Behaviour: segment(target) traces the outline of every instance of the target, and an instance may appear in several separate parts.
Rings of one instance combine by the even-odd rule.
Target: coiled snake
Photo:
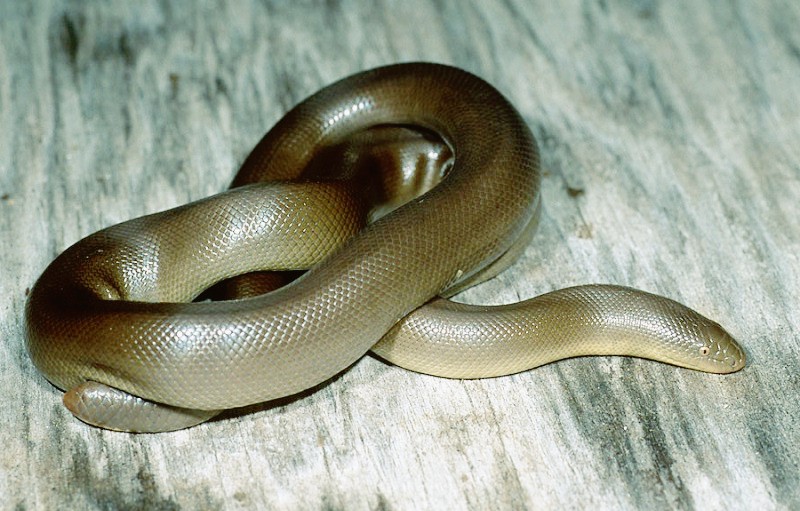
[[[166,431],[200,423],[222,410],[291,395],[331,378],[372,349],[387,360],[413,370],[452,378],[476,378],[514,373],[566,357],[595,354],[632,355],[715,373],[735,372],[745,364],[744,352],[720,326],[672,300],[623,287],[590,285],[560,290],[520,303],[499,307],[470,307],[439,298],[494,275],[510,263],[533,233],[540,205],[540,168],[535,139],[519,114],[499,92],[474,75],[446,66],[417,63],[378,68],[346,78],[324,89],[295,107],[260,141],[241,168],[230,191],[191,204],[118,224],[91,235],[66,250],[49,266],[34,286],[26,306],[27,348],[38,370],[65,392],[65,405],[82,420],[106,428],[133,431]],[[281,289],[253,297],[188,303],[211,285],[250,271],[311,269]]]

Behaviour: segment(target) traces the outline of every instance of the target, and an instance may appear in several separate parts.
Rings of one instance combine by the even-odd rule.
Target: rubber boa
[[[34,364],[49,381],[65,391],[64,403],[77,417],[96,426],[127,431],[167,431],[195,425],[225,410],[292,395],[332,378],[372,349],[387,361],[424,373],[460,379],[510,374],[567,357],[597,354],[633,355],[714,373],[734,372],[745,365],[744,351],[720,325],[670,299],[619,286],[590,285],[560,290],[513,305],[497,307],[466,306],[441,298],[492,276],[510,264],[531,237],[540,207],[540,166],[537,145],[525,121],[504,96],[477,76],[449,66],[414,63],[383,67],[353,75],[323,89],[295,107],[267,133],[244,162],[230,190],[190,204],[117,224],[82,239],[54,260],[33,287],[26,306],[27,347]],[[269,293],[230,300],[191,302],[212,285],[253,271],[309,269],[297,279]],[[387,174],[373,171],[383,166],[404,170]],[[420,150],[434,156],[418,159]],[[410,165],[421,172],[404,173]]]

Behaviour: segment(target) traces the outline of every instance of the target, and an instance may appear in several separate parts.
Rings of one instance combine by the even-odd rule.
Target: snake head
[[[735,339],[717,323],[709,321],[703,327],[702,335],[698,336],[697,361],[704,371],[722,374],[736,372],[743,368],[746,363],[746,356],[744,351]]]

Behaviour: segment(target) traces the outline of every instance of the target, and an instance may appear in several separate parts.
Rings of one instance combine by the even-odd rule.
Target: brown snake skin
[[[593,354],[634,355],[710,372],[734,372],[745,365],[744,352],[719,325],[669,299],[617,286],[584,286],[558,291],[503,308],[466,306],[440,299],[421,307],[436,296],[446,295],[496,274],[511,262],[532,235],[539,209],[540,168],[536,144],[524,120],[501,94],[474,75],[447,66],[417,63],[384,67],[354,75],[325,88],[293,109],[259,142],[238,173],[232,190],[185,206],[121,223],[91,235],[66,250],[48,267],[33,288],[26,307],[27,347],[35,365],[55,386],[67,390],[63,401],[82,420],[105,428],[133,431],[165,431],[195,425],[223,410],[291,395],[327,380],[363,356],[370,348],[391,362],[419,371],[448,377],[469,378],[510,374],[566,357]],[[189,302],[213,284],[246,272],[310,269],[297,280],[268,294],[234,300]],[[396,172],[375,172],[384,165]]]

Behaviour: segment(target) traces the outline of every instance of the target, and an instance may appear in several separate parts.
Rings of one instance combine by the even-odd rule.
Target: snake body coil
[[[518,113],[499,92],[475,76],[453,68],[430,64],[403,64],[360,73],[329,86],[294,108],[256,146],[237,176],[232,190],[196,203],[125,222],[93,234],[69,248],[48,267],[33,289],[26,308],[28,349],[36,366],[55,385],[66,390],[65,403],[80,419],[104,427],[134,431],[170,430],[201,422],[218,411],[286,396],[312,387],[343,370],[372,348],[389,360],[419,371],[451,377],[477,377],[507,374],[569,356],[588,354],[630,354],[714,372],[733,372],[745,364],[742,350],[717,324],[668,299],[614,286],[587,286],[560,291],[504,308],[476,308],[440,300],[423,307],[428,301],[493,275],[508,263],[533,230],[539,206],[540,169],[535,140]],[[401,183],[420,181],[413,176],[393,181],[360,171],[343,177],[326,169],[326,151],[350,139],[383,137],[439,146],[453,161],[428,172],[425,182],[397,192]],[[255,298],[187,304],[212,284],[250,271],[310,268],[308,272],[289,285]],[[388,158],[400,161],[408,149],[400,148]]]

